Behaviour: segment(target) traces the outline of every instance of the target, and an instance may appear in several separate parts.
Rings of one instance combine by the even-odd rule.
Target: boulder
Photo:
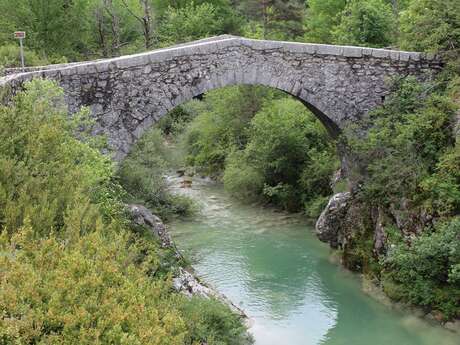
[[[208,299],[216,299],[229,306],[231,310],[239,315],[243,318],[247,320],[247,316],[243,310],[234,304],[224,295],[220,293],[215,289],[207,286],[200,282],[198,278],[193,274],[184,269],[185,268],[180,268],[173,279],[173,288],[178,292],[182,293],[188,297],[199,296]]]
[[[345,220],[351,198],[351,192],[342,192],[334,195],[329,201],[326,207],[321,214],[316,223],[315,229],[317,237],[322,241],[330,244],[331,248],[337,248],[339,244],[339,236],[340,230]]]
[[[161,247],[171,247],[172,243],[171,238],[164,225],[160,218],[155,215],[148,209],[144,206],[135,204],[126,205],[126,206],[131,215],[133,222],[137,225],[145,227],[150,230],[153,236],[157,238],[161,243]]]

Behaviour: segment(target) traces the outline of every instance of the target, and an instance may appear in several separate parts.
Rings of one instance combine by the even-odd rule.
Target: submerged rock
[[[332,248],[337,248],[339,244],[339,236],[340,230],[345,220],[351,198],[351,192],[336,193],[330,200],[318,219],[315,228],[316,234],[321,241],[329,243]]]
[[[171,247],[172,243],[171,238],[164,225],[160,218],[155,215],[148,209],[144,206],[135,204],[131,204],[126,206],[132,217],[133,222],[137,225],[147,227],[155,238],[159,239],[162,247]]]

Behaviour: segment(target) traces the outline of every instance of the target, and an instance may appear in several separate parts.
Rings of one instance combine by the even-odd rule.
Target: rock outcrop
[[[171,238],[164,225],[160,218],[152,214],[152,212],[144,206],[135,204],[131,204],[126,206],[131,215],[132,219],[135,224],[139,226],[143,226],[150,230],[153,236],[159,240],[163,248],[171,247],[172,243]]]
[[[341,231],[340,231],[344,223],[347,213],[351,196],[350,192],[336,193],[330,200],[318,219],[315,227],[316,233],[319,239],[324,242],[329,243],[332,248],[338,248],[340,243]]]
[[[202,284],[196,276],[184,269],[180,268],[178,273],[174,279],[173,277],[173,286],[175,290],[184,294],[189,297],[195,296],[199,296],[205,298],[213,298],[218,300],[222,302],[230,307],[230,309],[244,318],[247,318],[247,316],[242,309],[239,308],[230,301],[225,295],[221,294],[214,289]]]

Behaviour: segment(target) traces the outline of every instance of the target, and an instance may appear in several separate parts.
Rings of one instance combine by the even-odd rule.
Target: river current
[[[177,246],[190,261],[198,276],[224,294],[235,304],[242,308],[252,321],[251,330],[257,345],[386,345],[460,345],[459,336],[409,314],[380,303],[373,298],[363,293],[361,279],[330,260],[330,250],[314,236],[312,227],[300,215],[291,215],[260,207],[243,204],[230,197],[219,184],[203,179],[194,179],[192,188],[179,188],[180,178],[169,178],[173,192],[188,195],[200,205],[200,213],[191,220],[176,221],[171,226],[171,233]]]

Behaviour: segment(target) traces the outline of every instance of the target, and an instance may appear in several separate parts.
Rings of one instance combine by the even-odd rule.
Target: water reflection
[[[170,179],[175,192],[189,195],[201,204],[201,213],[194,221],[178,222],[172,226],[173,236],[179,246],[192,261],[197,272],[206,280],[244,309],[255,322],[251,330],[258,345],[286,344],[293,345],[337,345],[341,344],[368,345],[396,344],[401,345],[453,345],[458,343],[453,335],[406,315],[392,311],[363,294],[358,279],[338,266],[330,263],[328,249],[315,238],[302,218],[256,207],[240,205],[225,194],[221,187],[204,180],[195,180],[193,189],[179,189],[177,179]]]

